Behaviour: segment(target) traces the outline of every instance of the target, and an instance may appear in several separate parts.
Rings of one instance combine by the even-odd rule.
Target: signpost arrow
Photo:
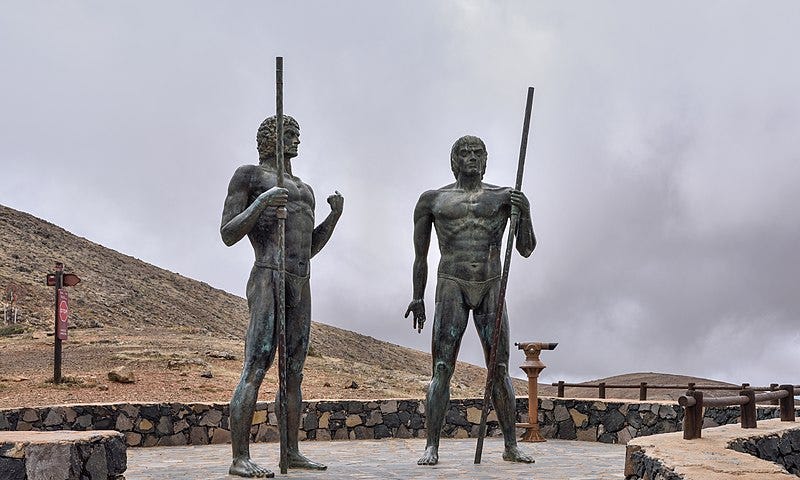
[[[63,275],[63,285],[66,286],[74,286],[80,283],[81,279],[76,275],[71,273],[68,273]]]

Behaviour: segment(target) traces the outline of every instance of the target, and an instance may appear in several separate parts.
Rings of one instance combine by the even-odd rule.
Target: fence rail
[[[691,390],[679,398],[678,404],[685,408],[683,438],[689,440],[701,437],[703,418],[703,407],[711,407],[741,406],[741,428],[757,428],[756,411],[756,403],[766,401],[778,401],[780,406],[780,415],[781,421],[795,422],[795,403],[794,399],[796,385],[780,385],[777,389],[763,393],[756,393],[754,389],[744,389],[736,396],[717,397],[705,398],[702,390]]]
[[[603,382],[593,384],[583,383],[567,383],[563,381],[551,383],[551,385],[557,387],[557,396],[562,399],[565,395],[565,387],[586,388],[598,390],[598,398],[606,399],[606,389],[639,389],[639,400],[643,401],[647,400],[648,390],[683,390],[692,391],[696,390],[711,391],[729,391],[752,390],[756,392],[772,392],[780,389],[779,384],[774,383],[767,387],[753,387],[748,383],[743,383],[740,385],[698,385],[694,382],[690,382],[683,384],[650,384],[643,382],[637,385],[625,384],[614,384]],[[800,386],[794,386],[795,390],[800,390]]]

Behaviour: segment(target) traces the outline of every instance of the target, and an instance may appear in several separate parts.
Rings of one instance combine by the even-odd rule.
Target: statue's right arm
[[[413,298],[423,300],[428,274],[427,256],[429,249],[432,231],[433,219],[429,200],[424,193],[418,202],[415,209],[414,216],[414,242],[415,258],[413,266]]]
[[[232,246],[250,232],[260,215],[267,206],[285,205],[287,200],[287,190],[280,188],[274,187],[262,193],[248,206],[247,202],[250,194],[250,187],[249,166],[238,168],[230,182],[223,210],[220,232],[224,243],[228,246]]]
[[[406,312],[406,318],[410,312],[414,314],[414,327],[421,332],[425,319],[424,295],[428,273],[427,256],[431,238],[433,222],[432,203],[433,192],[425,192],[420,198],[414,212],[414,244],[415,256],[412,273],[413,293],[413,298]]]

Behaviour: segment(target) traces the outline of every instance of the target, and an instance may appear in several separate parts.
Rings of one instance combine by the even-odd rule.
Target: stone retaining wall
[[[106,480],[120,478],[127,466],[126,448],[123,436],[117,431],[93,431],[89,432],[58,431],[54,432],[0,432],[0,480]]]
[[[783,422],[778,419],[759,421],[757,428],[744,429],[734,423],[703,430],[701,439],[683,440],[682,431],[638,438],[630,441],[626,447],[625,480],[651,480],[655,479],[670,480],[737,480],[744,479],[797,480],[800,463],[800,425],[796,422]]]
[[[128,403],[77,405],[0,410],[0,430],[116,430],[124,434],[128,446],[198,445],[226,443],[230,441],[228,404]],[[684,413],[682,407],[670,402],[617,401],[553,398],[539,398],[539,418],[542,435],[548,438],[572,439],[610,443],[627,443],[631,438],[680,430]],[[306,440],[369,439],[426,437],[425,401],[400,399],[396,400],[322,400],[305,402],[299,438]],[[443,430],[443,437],[465,438],[477,436],[482,400],[478,399],[451,400]],[[250,435],[255,442],[278,441],[277,420],[272,402],[258,402]],[[737,422],[740,409],[732,408],[706,410],[706,426]],[[517,422],[527,422],[527,398],[519,397],[517,401]],[[758,409],[759,419],[778,417],[777,407],[765,406]],[[488,435],[500,435],[499,428],[494,412],[489,412]]]
[[[729,448],[733,450],[752,455],[758,458],[776,463],[783,466],[787,471],[800,477],[800,429],[782,431],[772,435],[758,437],[744,438],[737,439],[729,444]]]

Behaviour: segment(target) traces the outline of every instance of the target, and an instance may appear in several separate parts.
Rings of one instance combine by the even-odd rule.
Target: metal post
[[[62,340],[58,336],[59,312],[59,301],[58,292],[63,286],[63,263],[59,262],[55,262],[55,287],[54,302],[55,306],[54,341],[54,370],[53,381],[55,385],[61,383],[62,377],[61,367],[62,365]]]
[[[288,360],[286,346],[285,301],[285,221],[287,217],[287,211],[285,207],[280,207],[275,210],[278,221],[278,248],[279,252],[278,267],[279,276],[277,302],[278,356],[279,378],[278,410],[280,450],[279,466],[281,474],[286,474],[288,470],[288,444],[287,375]],[[283,90],[283,57],[276,57],[276,151],[277,187],[284,187]]]
[[[480,464],[488,414],[497,366],[497,351],[499,346],[505,303],[506,292],[513,246],[519,219],[519,213],[516,207],[512,207],[503,270],[501,275],[491,347],[487,364],[487,375],[477,441],[474,464]],[[534,87],[528,87],[525,115],[523,124],[521,144],[516,177],[515,190],[521,190],[525,161],[534,91]]]

